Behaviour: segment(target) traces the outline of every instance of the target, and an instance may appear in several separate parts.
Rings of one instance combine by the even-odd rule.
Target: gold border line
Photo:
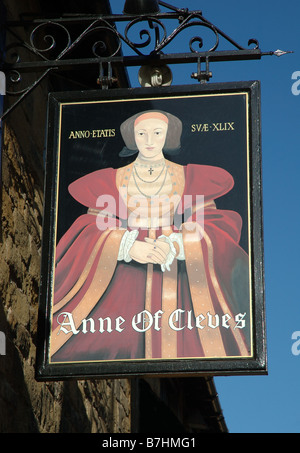
[[[51,305],[50,309],[51,317],[50,321],[51,327],[49,340],[48,356],[50,365],[63,364],[104,363],[121,362],[161,361],[196,360],[206,361],[211,359],[225,361],[233,359],[253,359],[253,311],[252,288],[252,258],[251,225],[252,220],[251,216],[250,201],[250,148],[249,125],[249,94],[246,90],[241,92],[225,93],[216,93],[204,94],[152,97],[148,97],[129,99],[109,99],[93,101],[65,102],[60,102],[59,121],[59,136],[57,158],[57,176],[55,196],[56,197],[55,226],[54,240],[55,246],[54,260],[52,264],[52,268]],[[207,97],[234,96],[241,96],[245,96],[246,104],[246,135],[247,165],[247,190],[248,212],[248,220],[247,224],[248,232],[248,245],[249,249],[248,253],[249,265],[249,300],[250,318],[251,340],[251,355],[243,356],[207,357],[189,357],[163,358],[153,358],[149,359],[145,358],[136,359],[100,360],[65,361],[61,362],[52,362],[50,356],[49,358],[52,333],[52,318],[55,272],[56,243],[57,233],[58,207],[60,171],[61,138],[62,126],[62,110],[63,106],[95,104],[117,103],[130,102],[135,102],[151,100],[152,101],[159,100],[200,98]]]

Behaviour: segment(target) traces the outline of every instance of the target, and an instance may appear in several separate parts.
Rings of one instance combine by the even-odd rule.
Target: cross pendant
[[[154,170],[153,170],[151,166],[149,170],[148,170],[150,174],[151,176]]]

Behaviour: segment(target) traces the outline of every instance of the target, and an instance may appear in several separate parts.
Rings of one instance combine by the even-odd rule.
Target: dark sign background
[[[177,156],[166,156],[169,160],[182,165],[190,163],[218,166],[225,169],[234,177],[235,187],[226,195],[217,200],[217,207],[223,209],[232,209],[238,212],[243,218],[242,238],[240,244],[248,252],[248,174],[247,163],[248,151],[247,120],[246,116],[247,92],[243,93],[211,95],[204,94],[199,96],[144,100],[121,100],[116,102],[104,101],[97,103],[70,104],[62,106],[60,165],[60,179],[59,212],[68,212],[68,216],[58,214],[58,223],[57,240],[63,234],[78,216],[86,210],[71,198],[67,191],[68,184],[82,176],[96,170],[109,167],[118,168],[126,165],[135,159],[136,155],[129,158],[119,157],[119,153],[124,145],[120,132],[120,124],[134,114],[142,111],[155,109],[169,112],[181,119],[183,126],[181,142],[181,150]],[[93,131],[107,131],[115,129],[115,137],[97,137],[101,132],[95,133],[95,138],[91,137]],[[83,138],[73,138],[76,133]]]

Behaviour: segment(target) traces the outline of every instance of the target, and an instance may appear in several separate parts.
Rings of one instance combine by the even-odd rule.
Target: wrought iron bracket
[[[49,73],[56,72],[61,73],[86,69],[96,66],[99,70],[96,82],[103,90],[114,86],[116,79],[113,75],[113,68],[120,65],[124,67],[150,65],[157,67],[163,65],[193,63],[197,63],[197,71],[190,75],[201,83],[208,82],[212,75],[208,64],[215,62],[259,59],[263,56],[270,55],[280,56],[288,52],[280,51],[262,52],[256,39],[249,39],[247,48],[240,45],[202,15],[202,11],[191,11],[177,8],[160,0],[160,5],[166,8],[167,12],[159,13],[148,16],[144,15],[138,17],[124,14],[120,15],[113,14],[108,16],[90,15],[81,16],[68,14],[56,19],[31,19],[15,22],[9,21],[4,24],[10,43],[5,52],[5,59],[0,68],[6,74],[7,96],[16,96],[18,100],[2,114],[2,119],[22,101]],[[176,41],[177,37],[191,27],[197,30],[209,32],[208,43],[204,42],[204,38],[197,34],[188,41],[188,52],[164,53],[166,48]],[[26,84],[23,79],[30,74],[34,77],[34,81]],[[220,40],[231,48],[219,51]],[[134,36],[139,36],[139,42],[134,41],[130,36],[135,29]],[[26,40],[20,38],[19,29],[28,36]],[[171,32],[168,32],[165,23],[171,24]],[[205,62],[205,71],[201,71],[201,62]],[[123,27],[124,31],[118,31]]]

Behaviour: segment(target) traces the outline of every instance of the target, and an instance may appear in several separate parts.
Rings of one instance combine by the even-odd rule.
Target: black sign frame
[[[53,380],[99,378],[115,378],[141,376],[177,376],[267,374],[264,284],[263,233],[261,158],[260,85],[258,81],[206,84],[169,87],[121,89],[81,92],[50,93],[48,105],[48,129],[45,182],[45,193],[39,309],[36,375],[37,380]],[[218,151],[225,139],[224,149],[233,149],[229,137],[235,129],[239,116],[234,109],[244,108],[245,128],[242,139],[237,133],[238,140],[246,141],[244,149],[238,150],[236,155],[247,161],[247,206],[242,207],[248,228],[244,241],[248,242],[250,289],[249,303],[251,319],[251,353],[247,356],[187,357],[122,359],[91,359],[54,362],[50,360],[50,346],[52,318],[53,289],[55,277],[55,256],[57,243],[80,213],[74,212],[77,202],[71,201],[65,193],[69,183],[89,173],[95,161],[94,142],[106,138],[100,153],[102,161],[99,168],[106,168],[112,164],[102,151],[113,137],[121,137],[117,127],[129,116],[129,110],[139,112],[147,110],[174,111],[176,105],[186,121],[183,126],[183,133],[186,129],[185,124],[189,123],[189,134],[197,134],[198,140],[210,134],[211,156],[215,154],[220,157],[220,162],[212,162],[208,156],[206,164],[221,167],[239,165],[234,163],[235,157],[227,158]],[[108,102],[116,116],[110,116],[113,127],[94,125],[88,127],[82,116],[82,127],[79,127],[77,106],[99,106],[103,119]],[[237,182],[237,191],[231,200],[225,194],[221,209],[231,209],[231,203],[238,204],[240,187]],[[117,157],[116,167],[124,166],[132,159],[127,147],[123,152],[123,158]],[[200,106],[213,104],[206,120],[202,110],[197,111],[198,100]],[[85,141],[86,155],[92,155],[87,159],[82,157],[82,151],[76,151],[79,141]],[[66,179],[61,169],[72,166],[71,174]],[[64,150],[68,148],[69,142],[72,150],[71,157],[65,159]],[[173,161],[180,163],[180,154],[174,154]],[[184,99],[189,109],[179,107]],[[225,109],[221,116],[218,100]],[[241,99],[240,107],[235,107],[234,101]],[[236,167],[234,179],[239,177],[240,171]],[[69,119],[62,123],[63,108],[65,117]],[[121,105],[124,112],[119,117]],[[80,115],[86,115],[84,107]],[[93,109],[88,115],[95,115]],[[229,103],[232,98],[233,108]]]

